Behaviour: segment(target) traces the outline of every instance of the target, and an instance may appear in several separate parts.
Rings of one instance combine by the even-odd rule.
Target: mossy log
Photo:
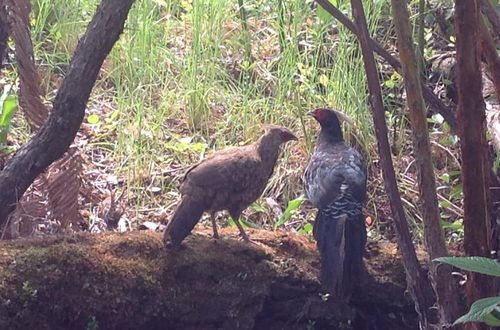
[[[239,240],[232,228],[222,231],[223,239],[214,241],[207,231],[201,231],[188,237],[180,250],[168,250],[163,247],[160,233],[148,232],[85,234],[28,239],[0,243],[0,329],[299,329],[417,329],[416,316],[412,302],[405,295],[404,272],[394,245],[370,242],[365,260],[367,267],[367,279],[349,305],[335,303],[333,299],[320,294],[318,279],[318,256],[314,244],[308,237],[286,232],[249,231],[256,244],[247,244]]]

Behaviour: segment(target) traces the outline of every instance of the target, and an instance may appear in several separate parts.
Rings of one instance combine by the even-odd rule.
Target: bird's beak
[[[311,112],[307,112],[306,115],[313,116],[311,117],[316,118],[315,112],[313,111],[309,111]]]
[[[287,133],[284,140],[287,141],[298,141],[298,139],[295,135],[291,133]]]

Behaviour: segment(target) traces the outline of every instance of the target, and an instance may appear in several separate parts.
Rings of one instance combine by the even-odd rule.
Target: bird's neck
[[[273,167],[277,159],[279,152],[280,147],[280,143],[274,139],[269,136],[265,135],[260,138],[258,144],[257,151],[264,164]]]
[[[322,128],[318,137],[318,145],[327,144],[331,144],[340,143],[344,141],[340,127],[338,129],[334,129],[327,127],[322,127]]]

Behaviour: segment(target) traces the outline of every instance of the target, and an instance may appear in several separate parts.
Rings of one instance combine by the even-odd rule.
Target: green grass
[[[263,124],[279,124],[290,128],[303,138],[300,142],[289,146],[266,192],[286,205],[287,200],[298,197],[302,190],[300,177],[314,143],[313,138],[317,125],[303,115],[315,107],[329,107],[339,109],[354,119],[355,127],[346,126],[347,132],[353,132],[358,144],[365,148],[371,162],[373,139],[371,117],[368,108],[365,74],[357,41],[351,33],[341,26],[336,34],[332,34],[333,19],[320,19],[310,1],[299,0],[281,1],[243,1],[245,18],[236,0],[150,1],[138,0],[130,13],[125,30],[104,65],[88,106],[89,112],[100,115],[99,130],[91,138],[89,148],[96,148],[105,154],[110,171],[124,177],[132,209],[173,205],[178,179],[160,174],[175,165],[186,167],[201,157],[205,152],[254,140],[259,136]],[[98,0],[84,0],[69,2],[61,0],[35,0],[34,5],[32,34],[37,58],[48,97],[53,97],[56,84],[54,77],[62,75],[78,40],[97,5]],[[377,8],[367,7],[371,31],[375,31],[385,1],[377,1]],[[162,187],[162,197],[149,192],[148,187]],[[350,16],[350,8],[344,2],[340,8]],[[184,146],[178,142],[184,137],[193,138]],[[372,1],[365,1],[367,6],[372,6]],[[243,28],[246,22],[248,31]]]

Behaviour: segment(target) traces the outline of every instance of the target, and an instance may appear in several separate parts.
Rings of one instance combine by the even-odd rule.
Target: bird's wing
[[[366,194],[367,171],[366,164],[364,158],[356,149],[349,147],[346,152],[346,156],[347,160],[345,164],[345,168],[344,173],[349,186],[351,196],[357,201],[362,202],[365,200]]]
[[[305,172],[305,188],[308,199],[316,206],[320,208],[327,205],[332,201],[339,197],[341,184],[344,180],[342,173],[338,169],[339,164],[331,159],[331,155],[323,152],[316,152],[312,157]]]
[[[206,187],[213,190],[222,189],[229,189],[238,184],[238,177],[241,176],[240,170],[245,168],[247,172],[253,167],[252,164],[255,160],[251,153],[245,148],[240,147],[236,148],[222,150],[213,154],[190,168],[185,175],[184,184],[194,185],[201,188]]]
[[[192,165],[187,169],[183,176],[182,181],[185,181],[192,171],[193,171],[201,165],[202,166],[206,166],[206,164],[210,164],[211,163],[215,160],[225,156],[223,155],[228,155],[228,156],[234,153],[234,149],[239,149],[237,148],[230,148],[228,149],[223,149],[211,154],[207,156],[203,159]]]
[[[307,168],[305,173],[306,193],[310,201],[317,207],[324,207],[337,199],[344,194],[348,193],[361,202],[364,198],[366,181],[366,168],[362,157],[354,148],[346,147],[339,150],[318,151],[314,153]]]

